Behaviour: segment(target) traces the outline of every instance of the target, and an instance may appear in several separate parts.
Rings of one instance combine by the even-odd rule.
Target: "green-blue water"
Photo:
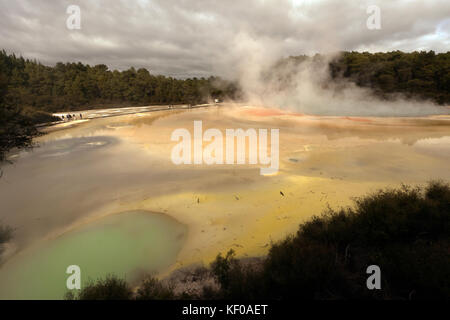
[[[65,234],[56,239],[41,242],[17,254],[0,267],[0,299],[62,299],[67,291],[66,280],[70,275],[65,273],[69,265],[78,265],[81,269],[82,285],[89,281],[112,274],[134,281],[138,275],[159,271],[174,263],[186,234],[187,228],[166,216],[139,211],[134,211],[110,216]]]

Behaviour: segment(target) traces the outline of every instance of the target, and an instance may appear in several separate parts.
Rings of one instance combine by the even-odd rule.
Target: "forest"
[[[329,68],[330,76],[333,81],[347,80],[361,87],[372,88],[376,96],[385,99],[396,99],[400,94],[403,98],[410,99],[430,100],[441,105],[450,105],[450,52],[437,54],[433,51],[425,52],[426,51],[408,53],[397,51],[383,53],[355,52],[342,52],[329,62]],[[281,60],[274,68],[289,66],[293,68],[309,59],[318,60],[325,60],[323,56],[318,54],[312,57],[304,55],[294,56]]]
[[[31,108],[50,112],[110,106],[150,105],[186,103],[195,104],[206,102],[212,98],[224,99],[228,98],[235,99],[238,92],[235,84],[217,77],[179,79],[158,75],[151,74],[149,70],[142,68],[137,70],[133,67],[125,71],[111,70],[105,65],[92,66],[80,63],[58,63],[52,67],[44,65],[34,60],[25,59],[2,51],[0,55],[0,71],[2,76],[7,79],[8,92],[7,99],[13,104],[26,108]]]
[[[362,53],[353,52],[349,53],[343,53],[341,58],[330,64],[332,75],[335,78],[341,75],[346,78],[350,79],[360,86],[374,88],[376,93],[381,96],[386,96],[393,93],[402,93],[407,97],[428,99],[442,105],[450,103],[450,52],[437,54],[433,51],[423,52],[404,53],[399,51],[394,52],[370,54],[366,52]]]

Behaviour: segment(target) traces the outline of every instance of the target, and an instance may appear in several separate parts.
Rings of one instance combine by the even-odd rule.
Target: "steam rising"
[[[364,88],[344,79],[331,79],[329,63],[340,54],[338,53],[312,57],[300,63],[289,60],[283,64],[277,63],[282,55],[277,44],[266,39],[257,39],[241,32],[236,38],[232,46],[233,50],[231,57],[235,59],[237,76],[248,104],[277,108],[305,114],[349,116],[418,116],[449,113],[449,109],[435,104],[429,101],[419,101],[407,100],[399,95],[393,100],[385,100],[375,96],[371,88]]]

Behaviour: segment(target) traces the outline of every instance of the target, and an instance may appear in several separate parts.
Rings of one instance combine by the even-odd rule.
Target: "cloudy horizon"
[[[92,65],[105,63],[110,69],[147,68],[153,73],[182,78],[216,75],[231,78],[236,77],[235,66],[243,59],[255,59],[249,56],[265,57],[251,63],[262,63],[293,55],[323,53],[342,51],[365,51],[374,52],[400,50],[408,52],[426,50],[445,53],[450,47],[450,2],[446,0],[371,0],[356,1],[328,0],[273,0],[219,1],[197,0],[188,1],[164,0],[136,0],[132,1],[116,0],[68,0],[58,1],[0,0],[0,49],[29,58],[36,59],[45,64],[53,65],[57,62],[80,62]],[[78,5],[81,10],[81,30],[69,30],[66,26],[67,15],[66,10],[69,5]],[[369,30],[365,24],[369,16],[366,11],[369,5],[377,5],[381,10],[381,30]]]

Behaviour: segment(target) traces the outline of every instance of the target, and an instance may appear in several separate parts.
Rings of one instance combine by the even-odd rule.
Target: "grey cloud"
[[[195,0],[127,0],[0,0],[0,48],[51,64],[61,61],[80,61],[91,64],[105,63],[111,68],[147,67],[153,72],[180,77],[216,74],[232,77],[243,70],[239,66],[241,60],[255,59],[253,63],[264,63],[283,56],[342,50],[365,50],[372,51],[403,50],[407,51],[420,50],[448,51],[450,41],[450,2],[446,0],[375,0],[371,1],[337,0],[265,0]],[[82,30],[72,32],[66,28],[66,8],[71,4],[80,5],[82,12]],[[366,9],[369,4],[376,4],[382,9],[382,30],[369,31],[366,27]],[[264,58],[248,57],[259,50]],[[249,41],[244,46],[240,41]]]

